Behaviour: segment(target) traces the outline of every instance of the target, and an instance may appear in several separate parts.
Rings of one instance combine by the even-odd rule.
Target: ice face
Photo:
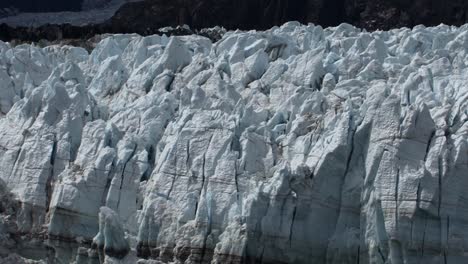
[[[46,235],[53,254],[41,254],[42,247],[25,257],[83,263],[98,261],[134,263],[141,258],[180,263],[441,263],[465,263],[468,237],[467,173],[468,169],[468,81],[467,59],[468,27],[419,27],[369,33],[345,24],[332,28],[289,23],[263,32],[228,32],[217,44],[199,36],[169,37],[163,36],[111,35],[100,42],[90,54],[84,49],[67,46],[37,47],[33,45],[12,46],[0,42],[0,177],[18,204],[14,214],[0,211],[0,215],[13,221],[14,228],[4,229],[0,221],[0,236],[19,234]],[[28,241],[8,241],[9,245],[0,244],[0,256],[32,247]]]

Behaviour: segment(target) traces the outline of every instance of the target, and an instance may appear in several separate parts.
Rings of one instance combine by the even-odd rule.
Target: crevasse
[[[0,259],[41,259],[49,263],[157,263],[150,260],[169,263],[466,263],[468,250],[468,75],[468,27],[422,27],[366,32],[346,24],[327,29],[292,22],[263,32],[228,31],[217,44],[201,36],[168,37],[164,36],[111,35],[99,42],[91,53],[78,47],[0,44],[0,180]]]

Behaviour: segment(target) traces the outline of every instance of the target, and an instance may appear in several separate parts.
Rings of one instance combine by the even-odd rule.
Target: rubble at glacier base
[[[468,263],[468,26],[456,27],[445,26],[366,32],[346,24],[327,29],[292,22],[263,32],[228,32],[216,44],[201,36],[168,37],[164,36],[112,35],[102,40],[90,54],[82,48],[56,45],[43,48],[25,44],[13,47],[0,41],[0,248],[0,260],[16,259],[29,263],[147,263],[381,263]]]

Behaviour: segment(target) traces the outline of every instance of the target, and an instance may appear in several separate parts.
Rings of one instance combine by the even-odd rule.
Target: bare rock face
[[[468,232],[467,178],[468,164],[468,72],[466,63],[468,27],[415,27],[368,33],[347,24],[325,29],[319,26],[288,23],[265,31],[229,31],[216,43],[200,36],[171,37],[155,35],[145,37],[135,34],[110,35],[99,42],[91,52],[79,47],[53,45],[43,48],[32,45],[14,46],[0,41],[0,179],[6,183],[0,194],[8,193],[9,202],[0,201],[0,218],[0,248],[0,258],[26,258],[49,263],[361,263],[466,263]],[[5,230],[5,218],[11,225]]]
[[[70,1],[51,0],[43,1],[39,2],[31,0],[3,0],[0,4],[0,8],[14,8],[19,10],[22,12],[47,12],[70,11],[80,11],[81,5],[84,0],[68,0]]]
[[[85,10],[84,11],[93,9],[100,8],[104,7],[109,4],[112,0],[83,0],[82,3],[81,10]]]
[[[451,25],[460,25],[467,22],[468,2],[461,0],[448,1],[438,0],[417,0],[413,1],[391,0],[266,0],[179,0],[172,1],[155,0],[147,0],[140,2],[131,2],[122,6],[110,21],[113,27],[138,32],[147,28],[186,24],[194,28],[212,27],[217,25],[232,29],[266,29],[293,20],[305,23],[314,23],[323,26],[335,26],[345,22],[371,30],[380,29],[388,29],[405,26],[410,27],[420,24],[428,26],[435,26],[443,23]]]
[[[83,12],[64,12],[28,14],[17,14],[0,6],[0,40],[7,41],[15,40],[26,41],[77,39],[85,40],[97,34],[112,33],[137,33],[144,36],[163,33],[158,29],[169,26],[174,27],[187,25],[195,31],[218,26],[233,30],[262,30],[281,25],[289,21],[297,21],[304,24],[311,23],[325,27],[348,23],[370,31],[379,30],[387,30],[403,27],[413,27],[420,24],[431,26],[443,24],[460,26],[468,22],[468,2],[464,0],[415,0],[411,1],[395,0],[239,0],[171,0],[77,0],[72,2],[82,6]],[[2,17],[12,15],[2,19]]]

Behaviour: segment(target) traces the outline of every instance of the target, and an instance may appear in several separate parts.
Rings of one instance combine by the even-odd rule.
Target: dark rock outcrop
[[[344,22],[370,30],[380,29],[385,30],[398,27],[412,27],[419,24],[430,26],[437,25],[441,23],[452,25],[461,25],[467,22],[468,2],[463,0],[416,0],[412,1],[396,0],[252,0],[178,0],[171,1],[161,0],[146,0],[139,2],[131,2],[123,5],[110,20],[97,25],[77,26],[67,25],[47,25],[34,28],[19,27],[15,28],[5,25],[0,25],[0,39],[6,41],[17,39],[24,41],[37,41],[43,39],[51,40],[64,39],[85,39],[101,33],[137,33],[143,35],[160,33],[159,28],[167,26],[188,25],[193,29],[199,29],[220,26],[230,29],[266,29],[293,20],[305,23],[311,22],[325,27],[337,25]]]
[[[147,0],[142,2],[129,3],[123,6],[110,21],[112,28],[123,30],[138,31],[148,27],[159,27],[169,25],[187,24],[194,28],[212,27],[217,25],[232,29],[265,29],[288,21],[295,20],[305,23],[310,22],[324,26],[334,26],[344,22],[368,29],[387,29],[404,26],[411,27],[418,24],[431,25],[437,25],[441,23],[456,25],[464,24],[467,20],[468,2],[463,0],[417,0],[413,1],[393,0],[247,0],[177,0],[173,1],[157,0]]]
[[[61,0],[45,0],[41,1],[33,0],[2,0],[0,3],[0,8],[8,8],[13,7],[23,12],[48,12],[71,11],[77,11],[81,10],[83,0],[69,0],[65,1]]]

